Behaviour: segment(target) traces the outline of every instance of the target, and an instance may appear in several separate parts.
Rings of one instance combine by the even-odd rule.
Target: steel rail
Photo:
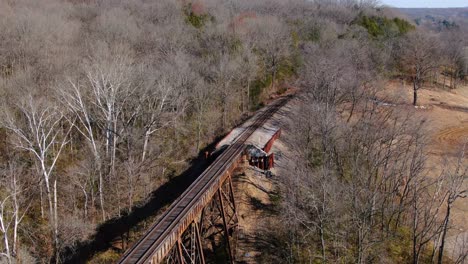
[[[215,193],[227,177],[226,173],[235,167],[241,156],[244,146],[245,141],[275,112],[286,103],[289,98],[285,97],[276,101],[272,104],[266,107],[265,111],[255,116],[252,124],[248,126],[224,152],[182,193],[143,236],[125,253],[118,263],[149,263],[151,259],[162,260],[176,242],[179,237],[212,198]]]

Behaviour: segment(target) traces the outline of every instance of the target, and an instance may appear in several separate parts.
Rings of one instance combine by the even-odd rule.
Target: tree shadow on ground
[[[267,215],[274,215],[278,213],[278,210],[275,205],[271,204],[268,204],[264,203],[259,199],[255,197],[250,196],[249,198],[248,196],[249,202],[252,206],[254,210],[259,211]]]
[[[263,216],[257,220],[262,222],[256,223],[255,231],[246,233],[242,232],[239,235],[241,240],[243,240],[247,249],[243,254],[254,254],[241,261],[237,260],[236,263],[246,264],[247,263],[284,263],[283,257],[286,246],[284,237],[284,230],[281,230],[283,225],[278,225],[278,218],[281,213],[280,201],[277,200],[280,194],[278,189],[270,190],[265,189],[261,184],[256,183],[250,179],[244,174],[239,174],[236,182],[250,185],[255,188],[256,192],[260,192],[269,196],[269,202],[266,202],[261,199],[251,195],[247,194],[243,202],[249,205],[249,208],[256,213]],[[254,168],[250,168],[255,171],[255,177],[266,177],[263,173]],[[273,179],[272,180],[275,186],[279,183]],[[260,252],[260,254],[252,253],[251,251],[256,252]],[[273,216],[273,220],[269,218]]]
[[[71,248],[66,248],[60,253],[61,259],[64,263],[88,263],[96,254],[104,252],[110,249],[114,249],[113,242],[127,236],[130,230],[134,227],[161,214],[165,208],[177,199],[198,177],[207,167],[211,163],[205,159],[205,151],[212,151],[220,140],[227,135],[222,135],[215,140],[212,144],[201,150],[198,156],[191,161],[188,169],[178,176],[171,179],[167,182],[151,193],[147,203],[134,206],[130,213],[126,213],[119,217],[115,217],[101,224],[96,230],[95,234],[89,239],[85,241],[79,241]],[[252,115],[245,115],[240,118],[238,124],[245,122]],[[281,115],[285,115],[285,110],[281,109],[277,113]],[[121,254],[125,252],[120,250]]]
[[[213,150],[216,144],[222,137],[220,137],[211,144],[202,150],[197,157],[190,161],[190,166],[180,175],[170,179],[170,180],[151,193],[147,203],[134,206],[130,212],[119,217],[115,217],[101,224],[96,230],[95,234],[88,240],[79,242],[72,248],[67,248],[61,252],[62,260],[65,263],[86,263],[92,259],[94,255],[108,250],[113,248],[113,241],[117,240],[126,236],[132,228],[162,213],[163,209],[174,201],[188,188],[209,165],[210,161],[205,159],[205,151],[209,151]],[[123,253],[122,249],[119,253]]]
[[[249,263],[285,263],[285,260],[288,255],[288,249],[289,249],[287,241],[287,232],[277,225],[278,224],[274,225],[269,222],[266,226],[260,227],[252,234],[243,234],[243,240],[247,241],[252,247],[252,251],[256,252],[260,252],[260,254],[251,256],[249,260],[241,261],[237,261],[236,263],[244,264]],[[249,254],[251,252],[246,252]]]

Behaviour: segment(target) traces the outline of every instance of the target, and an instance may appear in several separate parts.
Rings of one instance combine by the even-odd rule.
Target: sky
[[[388,5],[394,7],[428,7],[432,8],[453,7],[467,7],[468,5],[468,0],[381,0],[380,2],[386,5]]]

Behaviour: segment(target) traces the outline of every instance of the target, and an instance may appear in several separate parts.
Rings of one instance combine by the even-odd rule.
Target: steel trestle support
[[[172,248],[163,263],[172,264],[206,264],[205,254],[215,252],[222,247],[226,249],[226,263],[234,263],[236,250],[238,219],[236,208],[233,186],[231,176],[228,171],[228,176],[218,189],[207,205],[203,209],[200,214],[179,237],[176,244]]]

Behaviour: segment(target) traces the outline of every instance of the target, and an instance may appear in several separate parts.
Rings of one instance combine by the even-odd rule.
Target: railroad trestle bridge
[[[283,97],[268,105],[264,110],[253,117],[252,122],[213,162],[167,210],[139,240],[124,254],[118,263],[173,263],[182,264],[189,263],[204,264],[206,259],[204,254],[208,248],[215,249],[209,243],[223,243],[226,250],[226,262],[230,263],[234,262],[237,237],[238,219],[231,176],[241,161],[247,139],[260,127],[280,108],[288,101],[290,97]]]

